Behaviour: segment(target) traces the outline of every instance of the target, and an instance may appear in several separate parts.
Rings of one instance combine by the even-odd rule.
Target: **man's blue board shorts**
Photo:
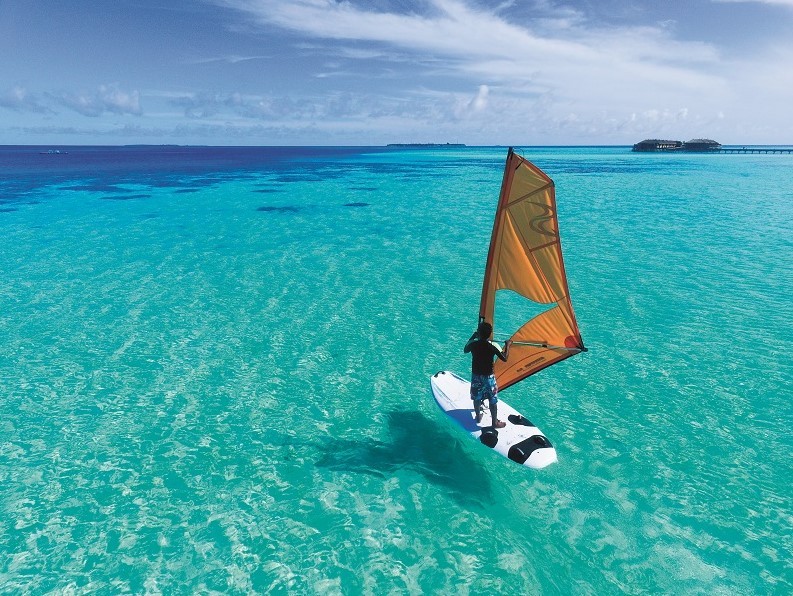
[[[498,390],[495,377],[494,375],[484,375],[472,374],[470,394],[472,400],[482,402],[487,399],[491,405],[496,405]]]

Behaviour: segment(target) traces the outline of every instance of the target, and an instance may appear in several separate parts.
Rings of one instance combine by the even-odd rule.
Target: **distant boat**
[[[38,152],[41,154],[50,155],[55,155],[68,154],[68,152],[66,151],[50,149],[50,150],[46,151],[42,151]]]

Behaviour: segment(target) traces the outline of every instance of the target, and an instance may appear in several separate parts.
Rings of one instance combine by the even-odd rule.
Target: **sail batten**
[[[546,248],[550,246],[558,244],[558,240],[552,240],[554,241],[550,241],[546,244],[530,249],[528,249],[532,252]]]
[[[510,149],[507,156],[501,190],[493,226],[480,304],[480,320],[487,320],[497,327],[496,295],[499,290],[510,290],[535,303],[552,305],[549,309],[531,318],[517,329],[507,330],[513,342],[508,363],[496,361],[495,372],[499,386],[503,389],[549,366],[585,350],[573,311],[563,262],[556,207],[554,183],[545,173]],[[535,341],[538,337],[545,338],[542,342]]]

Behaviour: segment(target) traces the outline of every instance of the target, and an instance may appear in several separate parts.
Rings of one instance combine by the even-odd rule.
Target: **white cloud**
[[[168,102],[172,105],[183,109],[186,117],[193,119],[201,119],[213,117],[226,108],[235,108],[246,105],[247,101],[241,94],[237,93],[209,94],[203,93],[187,93],[168,98]]]
[[[96,92],[89,94],[81,94],[65,93],[53,96],[60,104],[85,116],[98,117],[106,113],[141,115],[139,91],[126,92],[121,90],[117,85],[101,85]]]
[[[487,109],[490,90],[488,85],[479,85],[479,87],[476,94],[472,97],[458,97],[454,110],[455,117],[462,119],[478,115]]]
[[[186,62],[190,64],[206,64],[219,63],[236,64],[250,61],[267,59],[269,57],[263,55],[245,56],[232,54],[231,55],[220,56],[193,60]]]
[[[480,85],[479,90],[476,96],[472,102],[472,106],[475,111],[480,111],[486,108],[487,106],[489,91],[489,87],[486,85]]]
[[[712,2],[719,3],[756,3],[773,5],[782,6],[793,8],[793,0],[711,0]]]
[[[29,94],[25,88],[17,86],[0,95],[0,107],[10,109],[15,111],[24,112],[47,113],[51,111],[42,102],[38,96]]]
[[[116,85],[102,85],[93,93],[44,93],[39,95],[31,94],[21,87],[15,87],[0,96],[0,106],[20,112],[31,112],[43,114],[53,114],[56,112],[49,106],[59,104],[85,116],[97,117],[107,113],[141,115],[139,93],[135,91],[129,92],[123,91]]]

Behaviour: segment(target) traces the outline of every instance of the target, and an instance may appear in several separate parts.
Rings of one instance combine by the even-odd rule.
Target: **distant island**
[[[452,143],[391,143],[386,145],[389,147],[412,147],[433,148],[435,147],[452,148],[466,147],[466,144]]]
[[[674,151],[701,152],[718,151],[722,148],[721,144],[716,141],[709,139],[695,139],[685,142],[674,140],[646,139],[633,145],[633,151],[643,152],[662,151]]]

